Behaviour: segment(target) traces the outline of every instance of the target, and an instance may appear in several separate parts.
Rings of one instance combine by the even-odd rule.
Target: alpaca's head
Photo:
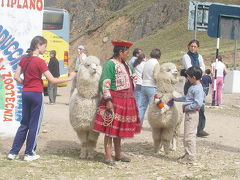
[[[97,57],[93,56],[88,56],[83,64],[81,65],[77,75],[77,82],[76,87],[78,91],[79,94],[84,97],[92,97],[96,95],[98,91],[98,86],[100,78],[102,72],[102,68],[100,65],[100,61]]]
[[[92,75],[100,71],[101,70],[100,61],[96,56],[88,56],[85,61],[83,65],[84,67],[84,68],[88,70],[89,74],[93,74]]]
[[[171,63],[165,63],[161,65],[160,68],[160,72],[165,72],[168,78],[171,79],[171,83],[174,84],[175,84],[179,81],[178,78],[178,71],[175,64]]]
[[[156,83],[158,91],[161,91],[163,93],[170,92],[174,91],[175,87],[174,86],[178,81],[178,71],[175,64],[171,63],[162,63],[164,64],[160,65],[160,69],[159,72],[155,78],[156,78]]]
[[[100,65],[100,60],[95,56],[88,56],[84,62],[80,67],[79,71],[78,72],[77,78],[79,79],[83,79],[91,81],[91,79],[96,79],[94,78],[100,76],[102,71],[102,67]]]

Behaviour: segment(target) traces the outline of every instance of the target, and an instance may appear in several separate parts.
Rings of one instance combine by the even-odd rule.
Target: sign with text
[[[208,20],[209,6],[213,3],[206,2],[190,1],[189,4],[188,21],[188,30],[192,30],[207,31],[208,25]]]
[[[22,89],[22,84],[18,84],[14,79],[14,73],[20,60],[22,56],[26,51],[29,47],[31,41],[34,36],[42,34],[42,28],[43,14],[44,0],[18,0],[12,1],[6,0],[2,0],[0,3],[0,15],[1,19],[0,24],[0,136],[10,136],[14,135],[17,129],[22,118],[22,99],[21,95]]]

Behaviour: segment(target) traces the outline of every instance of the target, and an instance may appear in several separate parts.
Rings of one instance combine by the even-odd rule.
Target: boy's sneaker
[[[20,157],[16,154],[13,154],[9,153],[7,157],[8,160],[14,160],[19,158]]]
[[[32,161],[36,160],[40,158],[40,155],[35,154],[31,155],[27,155],[27,153],[24,157],[24,161]]]

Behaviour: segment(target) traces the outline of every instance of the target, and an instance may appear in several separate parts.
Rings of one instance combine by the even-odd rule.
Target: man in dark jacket
[[[56,58],[56,52],[57,51],[53,50],[51,51],[50,52],[50,60],[48,66],[49,70],[54,77],[58,78],[60,76],[59,69],[59,62]],[[53,84],[49,82],[48,83],[48,91],[49,100],[50,102],[48,103],[52,105],[56,103],[57,89],[57,84]]]

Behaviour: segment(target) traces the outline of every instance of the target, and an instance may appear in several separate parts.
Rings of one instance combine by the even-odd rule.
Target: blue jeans
[[[145,113],[150,102],[156,93],[156,88],[154,87],[142,86],[141,89],[141,105],[139,110],[140,112],[140,116],[141,124],[143,124],[144,118]]]
[[[142,96],[141,89],[142,86],[137,84],[134,91],[136,101],[138,109],[139,112],[140,110]]]

